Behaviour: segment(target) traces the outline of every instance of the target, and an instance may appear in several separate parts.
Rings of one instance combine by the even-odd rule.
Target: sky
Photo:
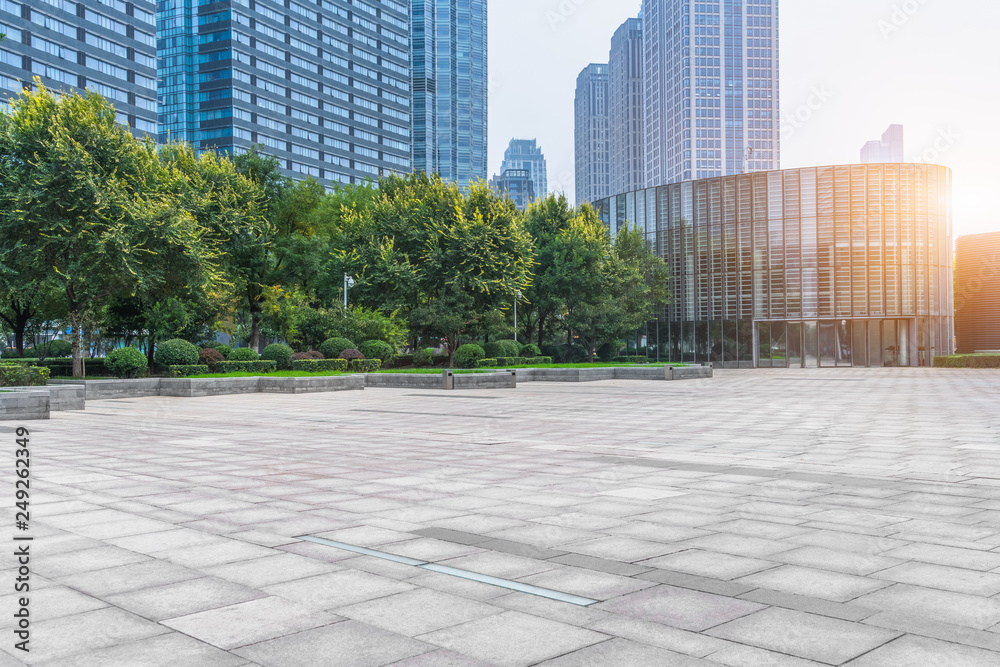
[[[782,117],[782,168],[858,163],[863,143],[878,138],[892,122],[905,125],[906,161],[942,164],[954,169],[954,236],[1000,231],[1000,93],[998,86],[1000,3],[994,0],[780,0],[780,74]],[[607,62],[611,35],[625,19],[639,14],[640,0],[490,0],[489,5],[489,175],[498,171],[510,138],[537,138],[548,162],[549,189],[574,199],[574,96],[577,74],[590,63]]]

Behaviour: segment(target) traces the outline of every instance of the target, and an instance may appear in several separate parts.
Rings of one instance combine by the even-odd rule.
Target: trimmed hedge
[[[107,366],[105,358],[84,358],[85,372],[88,378],[99,377],[119,377]],[[48,359],[43,362],[39,362],[38,365],[49,368],[53,376],[71,377],[73,374],[71,359]]]
[[[228,359],[233,350],[233,349],[230,345],[222,344],[216,344],[211,346],[221,354],[222,354],[224,358]]]
[[[168,368],[175,365],[194,365],[198,364],[200,351],[197,346],[183,339],[173,339],[160,343],[157,347],[154,354],[154,362],[160,366]]]
[[[229,355],[226,356],[227,361],[236,362],[252,362],[259,361],[260,357],[256,351],[250,348],[236,348],[231,351]]]
[[[344,359],[351,361],[356,360],[363,360],[367,358],[362,352],[356,349],[345,349],[339,354],[339,358]]]
[[[299,352],[292,355],[291,362],[303,360],[320,360],[324,359],[322,353],[316,350],[310,350],[306,352]]]
[[[460,368],[467,369],[471,369],[475,368],[480,360],[487,357],[482,347],[477,344],[470,343],[461,346],[455,353],[454,358],[455,365]]]
[[[148,358],[136,348],[128,346],[110,351],[105,361],[106,369],[116,377],[124,379],[133,379],[145,377],[148,371]]]
[[[531,359],[536,357],[541,356],[542,352],[538,346],[533,344],[527,344],[522,347],[520,352],[518,356]]]
[[[71,356],[72,352],[72,344],[68,341],[60,339],[57,339],[50,342],[48,352],[48,357],[53,358],[66,358]]]
[[[515,340],[501,340],[488,343],[483,346],[486,358],[492,358],[515,357],[520,356],[520,346]]]
[[[496,361],[498,366],[500,367],[525,365],[527,363],[525,359],[521,357],[498,357]]]
[[[528,360],[528,364],[549,365],[553,363],[552,358],[547,356],[538,356]]]
[[[17,364],[15,365],[4,365],[0,366],[0,387],[39,386],[45,386],[50,376],[50,371],[46,368],[35,366],[26,366]]]
[[[477,367],[480,368],[495,368],[497,365],[497,359],[486,358],[488,359],[483,359],[479,361]]]
[[[370,340],[362,343],[358,349],[363,354],[366,359],[378,359],[382,361],[383,365],[387,366],[392,364],[396,355],[396,352],[392,345],[380,340]]]
[[[304,359],[300,360],[292,360],[291,365],[293,371],[300,371],[314,373],[327,371],[335,371],[346,372],[349,365],[348,361],[344,359]]]
[[[948,355],[935,357],[934,362],[934,367],[939,368],[960,368],[983,369],[1000,369],[1000,355],[985,355]]]
[[[345,350],[350,349],[356,349],[356,345],[351,341],[345,338],[339,337],[335,337],[326,340],[320,345],[319,350],[325,358],[330,359],[339,358],[341,353]]]
[[[195,375],[202,375],[207,374],[211,371],[208,365],[173,365],[169,367],[169,375],[174,378],[187,377]]]
[[[368,373],[380,371],[381,367],[381,360],[377,359],[353,359],[350,363],[350,368],[352,372]]]
[[[294,352],[290,347],[280,344],[271,344],[265,348],[261,355],[260,359],[275,361],[279,370],[289,370],[291,367],[290,363]]]
[[[264,361],[232,361],[218,362],[216,365],[216,373],[222,374],[235,373],[271,373],[277,370],[275,361],[266,360]]]
[[[621,363],[627,363],[640,364],[651,363],[650,357],[642,356],[634,356],[619,356],[614,358],[612,362]]]
[[[395,368],[403,368],[414,365],[414,355],[399,355],[394,358],[392,365]]]
[[[199,364],[208,366],[210,370],[214,370],[217,363],[225,361],[225,357],[216,349],[212,348],[203,348],[199,354]]]

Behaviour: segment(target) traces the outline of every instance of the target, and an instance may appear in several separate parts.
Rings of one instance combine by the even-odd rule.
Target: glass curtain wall
[[[934,356],[954,352],[952,261],[951,170],[941,166],[908,164],[868,164],[825,167],[754,173],[673,184],[597,201],[597,211],[613,235],[628,224],[644,230],[648,241],[670,266],[672,299],[656,326],[660,360],[693,363],[713,362],[725,367],[782,367],[931,366]]]

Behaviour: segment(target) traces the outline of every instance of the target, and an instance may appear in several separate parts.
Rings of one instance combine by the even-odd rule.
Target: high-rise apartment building
[[[546,160],[541,150],[537,145],[537,140],[512,139],[504,155],[504,159],[500,171],[502,173],[508,170],[529,170],[534,189],[535,197],[544,198],[548,192]]]
[[[643,0],[644,84],[645,96],[646,186],[654,186],[694,179],[776,169],[780,167],[779,122],[779,89],[778,0],[718,0],[714,2],[696,2],[692,0]]]
[[[201,150],[219,150],[237,153],[257,144],[279,159],[290,176],[314,176],[324,183],[360,181],[390,172],[412,172],[412,126],[410,80],[410,7],[404,0],[227,0],[209,3],[192,0],[163,0],[158,4],[160,141],[188,141]]]
[[[608,88],[610,175],[612,192],[625,192],[643,188],[645,179],[645,164],[643,159],[645,138],[643,74],[644,61],[643,42],[643,27],[641,18],[631,18],[621,25],[612,37],[608,69],[609,83]]]
[[[591,203],[611,195],[610,178],[608,90],[608,64],[591,64],[580,73],[577,79],[575,98],[575,182],[576,204]]]
[[[414,170],[440,174],[443,179],[464,186],[473,181],[485,180],[487,175],[487,106],[488,84],[487,41],[487,0],[411,0],[413,34]]]
[[[7,35],[0,43],[0,99],[7,99],[20,91],[38,77],[45,86],[54,91],[88,90],[102,95],[115,105],[119,121],[138,135],[157,133],[155,4],[150,0],[90,0],[86,2],[67,0],[0,0],[0,33]]]
[[[874,163],[902,163],[904,159],[904,127],[898,124],[890,125],[880,140],[867,142],[861,150],[861,163],[867,164]]]

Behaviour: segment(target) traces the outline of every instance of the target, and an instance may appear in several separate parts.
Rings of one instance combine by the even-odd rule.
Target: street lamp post
[[[344,317],[347,318],[348,298],[348,289],[355,286],[354,278],[345,273],[344,276]]]

